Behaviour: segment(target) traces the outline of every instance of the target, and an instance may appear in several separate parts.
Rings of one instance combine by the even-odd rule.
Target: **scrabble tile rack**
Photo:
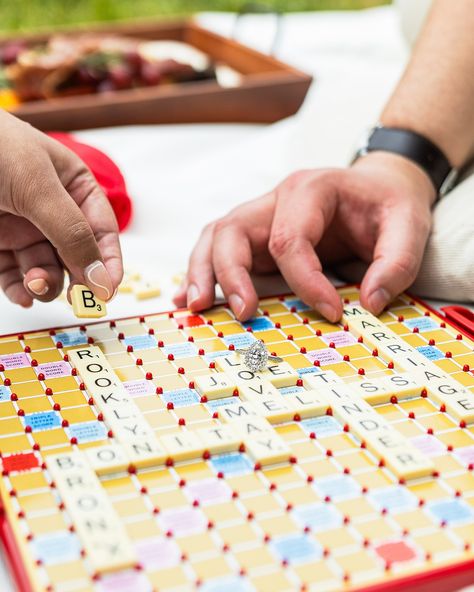
[[[226,38],[201,27],[192,20],[149,22],[138,24],[116,24],[84,28],[70,28],[62,32],[71,35],[85,32],[109,35],[122,35],[148,40],[172,40],[185,42],[208,54],[213,61],[226,64],[242,75],[242,82],[234,87],[223,87],[213,80],[119,91],[98,95],[71,96],[19,104],[12,113],[43,131],[60,130],[64,131],[123,125],[226,122],[271,123],[296,113],[302,103],[312,81],[312,77],[272,57],[245,46],[235,40]],[[46,42],[50,34],[44,33],[24,36],[19,39],[29,44]],[[0,44],[7,39],[0,39]]]
[[[442,591],[450,591],[473,582],[474,560],[470,545],[474,544],[474,541],[471,542],[474,530],[474,518],[468,513],[474,510],[469,510],[469,507],[474,508],[474,487],[473,488],[471,468],[474,468],[474,449],[470,443],[466,446],[466,442],[471,442],[474,444],[474,430],[473,425],[474,415],[469,409],[472,406],[466,405],[467,408],[463,410],[463,406],[456,406],[461,399],[456,395],[456,397],[459,401],[454,401],[443,398],[442,388],[437,394],[436,389],[437,388],[437,380],[429,387],[429,393],[427,398],[426,393],[421,393],[421,396],[415,396],[416,385],[413,387],[405,385],[397,390],[397,394],[389,393],[389,401],[385,393],[363,394],[359,384],[366,384],[366,380],[372,384],[379,384],[378,381],[386,381],[391,376],[391,372],[397,371],[403,375],[403,372],[406,368],[407,356],[411,356],[410,364],[418,365],[420,362],[426,362],[429,370],[434,370],[436,364],[437,371],[442,370],[442,373],[446,372],[446,376],[450,376],[452,372],[457,378],[452,379],[456,381],[458,377],[465,381],[462,383],[465,390],[464,396],[472,397],[474,395],[474,380],[470,369],[474,365],[474,353],[469,333],[469,325],[464,332],[459,328],[448,322],[447,319],[428,307],[422,301],[404,295],[394,304],[393,308],[381,317],[382,321],[379,322],[372,316],[363,317],[362,322],[357,304],[357,288],[349,286],[342,289],[341,294],[347,301],[346,311],[358,311],[355,317],[346,314],[345,319],[349,323],[349,327],[333,326],[331,327],[311,311],[308,311],[294,298],[289,296],[284,297],[266,298],[262,302],[259,314],[247,327],[253,328],[253,335],[256,337],[269,337],[269,349],[275,348],[277,354],[285,358],[285,360],[290,359],[293,372],[296,370],[299,378],[296,378],[296,387],[299,389],[301,384],[306,387],[306,394],[304,395],[297,391],[303,400],[305,396],[308,398],[305,402],[310,410],[305,416],[301,410],[301,417],[296,418],[296,413],[292,421],[285,408],[286,401],[295,401],[296,395],[291,390],[295,383],[291,381],[291,368],[285,368],[289,376],[271,376],[273,382],[267,387],[270,389],[269,395],[273,402],[276,400],[284,401],[280,397],[283,397],[285,400],[281,407],[274,410],[273,405],[271,409],[268,409],[266,417],[275,428],[275,431],[280,430],[285,441],[283,444],[283,457],[261,455],[261,451],[254,450],[248,441],[248,451],[250,454],[257,454],[253,458],[256,461],[254,469],[257,471],[245,470],[243,476],[229,477],[234,487],[238,488],[239,478],[244,485],[241,497],[245,504],[250,503],[253,497],[248,497],[245,489],[249,487],[247,481],[257,474],[265,475],[264,480],[268,484],[269,480],[266,476],[268,474],[275,475],[277,483],[271,483],[268,491],[282,491],[278,495],[282,495],[288,502],[287,508],[281,507],[281,521],[286,517],[289,520],[289,512],[293,524],[290,526],[281,526],[284,534],[287,528],[294,535],[295,524],[298,524],[293,514],[298,512],[298,505],[322,512],[320,502],[325,492],[322,489],[316,489],[319,496],[316,496],[310,484],[304,486],[286,489],[285,481],[287,480],[285,470],[292,470],[292,475],[296,478],[299,476],[291,467],[304,467],[303,472],[309,471],[309,463],[305,459],[308,444],[298,440],[296,445],[303,457],[295,466],[292,463],[292,458],[287,455],[285,459],[285,444],[292,446],[294,436],[292,431],[295,425],[295,430],[302,429],[303,424],[310,426],[311,421],[326,416],[322,415],[318,407],[322,402],[316,398],[311,398],[311,391],[314,396],[314,388],[322,399],[328,394],[324,389],[329,387],[316,388],[316,384],[320,380],[315,378],[321,371],[328,376],[334,371],[337,376],[332,376],[337,382],[331,383],[332,391],[336,396],[346,397],[344,400],[347,405],[349,402],[352,406],[355,403],[354,392],[358,392],[357,404],[361,406],[360,397],[365,398],[369,404],[363,412],[370,415],[364,415],[364,421],[368,421],[375,417],[373,413],[381,413],[383,416],[392,419],[392,415],[398,418],[395,423],[403,428],[403,433],[407,439],[413,438],[424,445],[419,447],[429,458],[419,458],[424,476],[403,472],[405,468],[392,465],[389,453],[381,457],[377,448],[372,448],[370,438],[361,439],[358,428],[351,418],[344,424],[343,405],[338,407],[338,403],[331,400],[331,414],[328,417],[332,418],[334,415],[341,425],[344,425],[344,430],[333,436],[321,433],[321,437],[316,429],[317,439],[314,442],[319,442],[324,447],[324,443],[330,440],[336,448],[334,452],[326,450],[327,458],[315,457],[314,461],[318,466],[324,467],[323,475],[328,468],[327,462],[325,465],[323,461],[337,459],[340,454],[354,453],[354,459],[356,458],[356,454],[366,454],[365,450],[369,447],[371,456],[373,454],[382,461],[377,471],[375,468],[373,472],[377,477],[374,484],[365,487],[372,509],[375,503],[375,497],[371,497],[372,491],[387,491],[385,488],[380,489],[382,483],[378,481],[381,477],[378,473],[384,473],[384,479],[388,475],[395,475],[395,480],[392,477],[390,487],[397,490],[397,496],[403,497],[408,490],[411,496],[419,486],[423,492],[428,485],[433,485],[435,493],[430,492],[426,500],[421,498],[418,500],[430,508],[430,520],[434,520],[433,512],[448,512],[439,508],[442,506],[441,501],[436,501],[440,494],[436,489],[440,487],[435,481],[438,480],[446,490],[448,482],[461,489],[449,501],[454,504],[445,517],[436,514],[439,523],[439,531],[430,536],[423,535],[423,529],[418,532],[416,529],[413,530],[413,541],[411,530],[406,527],[406,521],[411,511],[418,521],[420,517],[415,515],[419,512],[421,517],[422,511],[415,510],[411,505],[401,509],[394,507],[392,516],[392,508],[382,508],[379,519],[381,529],[388,528],[384,516],[390,515],[390,521],[399,521],[397,533],[401,535],[398,537],[394,532],[384,535],[390,545],[396,541],[403,546],[390,548],[395,553],[404,553],[410,548],[418,548],[417,554],[424,549],[426,553],[424,560],[421,560],[419,556],[414,560],[415,565],[413,569],[400,569],[405,564],[397,559],[392,563],[388,559],[385,570],[382,571],[377,578],[365,581],[356,575],[352,578],[350,569],[344,574],[344,578],[339,582],[339,586],[333,582],[325,581],[313,585],[317,587],[313,589],[332,590],[344,589],[344,590],[389,591],[399,589],[401,585],[409,590],[427,590],[436,584],[436,589]],[[189,315],[186,311],[176,311],[171,318],[166,312],[160,315],[148,315],[144,320],[145,325],[156,323],[157,331],[151,332],[152,337],[160,338],[160,323],[162,322],[169,328],[174,326],[172,342],[176,338],[176,330],[189,337],[195,334],[208,333],[217,336],[222,333],[222,337],[213,337],[211,341],[228,338],[226,343],[228,344],[227,356],[217,356],[212,358],[221,370],[228,359],[232,365],[239,363],[232,352],[232,340],[248,342],[248,338],[252,338],[252,331],[250,335],[241,327],[237,333],[237,323],[233,321],[231,314],[225,307],[219,307],[203,316]],[[30,519],[28,510],[22,511],[14,518],[11,511],[8,511],[8,505],[12,498],[15,502],[22,499],[22,494],[20,493],[17,499],[16,494],[9,500],[8,496],[5,496],[6,490],[3,483],[1,488],[3,495],[5,507],[0,521],[1,537],[7,552],[7,556],[19,588],[22,592],[35,592],[40,589],[31,577],[32,570],[42,569],[42,561],[37,564],[25,562],[25,556],[31,555],[31,549],[28,551],[28,543],[18,538],[18,530],[15,530],[14,524]],[[358,331],[360,332],[361,322],[373,325],[372,336],[379,335],[376,339],[392,338],[393,341],[388,344],[393,348],[390,351],[392,354],[392,366],[388,365],[386,368],[376,364],[374,368],[370,367],[369,361],[370,350],[367,356],[363,358],[369,370],[363,374],[349,376],[346,374],[342,380],[337,380],[339,371],[342,375],[347,369],[343,371],[343,362],[345,362],[345,355],[342,361],[340,355],[338,361],[332,357],[334,352],[355,351],[357,348],[372,347],[370,339],[366,339],[366,332],[360,334],[364,337],[359,342],[360,336],[357,341],[351,341],[348,336],[357,337]],[[282,577],[284,581],[290,581],[288,589],[298,589],[294,584],[296,580],[285,580],[287,573],[295,573],[301,575],[301,580],[308,572],[304,570],[310,565],[322,570],[326,556],[330,557],[329,562],[334,562],[334,559],[331,559],[331,554],[334,553],[336,563],[346,565],[347,557],[344,554],[340,554],[340,549],[345,549],[346,547],[340,547],[332,540],[329,543],[326,539],[324,549],[322,539],[327,536],[315,527],[314,534],[309,527],[304,527],[304,539],[316,538],[318,546],[321,541],[322,556],[315,556],[309,563],[300,562],[300,557],[296,557],[293,567],[293,558],[287,560],[283,558],[279,571],[276,572],[280,587]],[[337,531],[338,536],[346,536],[352,527],[353,522],[358,533],[364,533],[369,541],[367,523],[358,521],[358,512],[362,511],[356,507],[359,502],[364,508],[368,503],[365,498],[359,494],[352,498],[339,500],[337,492],[331,492],[325,500],[327,506],[342,512],[342,507],[348,513],[344,516],[344,521],[336,527],[332,524],[327,526],[328,532]],[[132,319],[116,321],[114,329],[115,332],[123,328],[124,336],[118,335],[123,338],[118,340],[124,345],[124,340],[135,343],[136,346],[126,346],[127,353],[141,355],[145,358],[145,366],[147,365],[145,348],[141,354],[137,354],[144,345],[146,338],[140,341],[140,336],[146,334],[144,332],[136,334],[137,326],[142,325],[142,319],[138,319],[135,325]],[[222,392],[213,391],[206,382],[209,370],[201,366],[199,368],[184,369],[187,376],[194,378],[193,389],[208,393],[205,405],[214,402],[221,401],[227,398],[223,396]],[[240,590],[248,589],[268,589],[266,586],[270,581],[273,586],[276,580],[271,580],[271,575],[260,575],[257,566],[256,575],[253,579],[254,567],[246,565],[249,561],[245,551],[240,551],[238,540],[235,547],[239,558],[245,557],[245,569],[242,569],[241,578],[247,578],[247,571],[251,585],[255,587],[241,588],[234,588]],[[108,323],[91,324],[86,329],[99,337],[88,340],[90,343],[85,342],[70,346],[62,344],[56,351],[70,352],[70,358],[77,358],[77,354],[71,353],[74,349],[80,348],[94,353],[94,341],[102,346],[108,339],[101,343],[100,327],[110,326]],[[451,556],[451,560],[439,561],[437,555],[441,556],[448,551],[437,548],[444,545],[449,547],[449,539],[458,536],[456,533],[462,532],[462,536],[466,537],[465,548],[461,551],[458,550],[457,556],[454,558]],[[70,443],[64,442],[62,447],[55,447],[67,456],[70,450],[98,450],[103,443],[101,440],[96,448],[94,441],[82,443],[72,438]],[[249,406],[259,410],[258,405],[261,401],[256,402],[255,399],[250,396],[251,382],[246,385],[243,382],[238,383],[239,395],[244,401],[241,407]],[[288,545],[288,536],[285,538],[278,529],[281,528],[277,524],[274,527],[277,530],[270,535],[265,535],[264,543],[268,543],[268,546],[273,545],[273,540],[277,541],[271,552],[278,557],[278,543]],[[341,441],[338,441],[349,433],[351,439],[358,438],[362,443],[363,452],[355,452],[355,450],[341,451]],[[85,383],[86,391],[90,395],[93,385],[85,368],[80,359],[75,359],[73,366],[76,368],[76,372]],[[59,492],[60,498],[64,500],[62,512],[72,512],[61,484],[61,474],[55,474],[54,477],[57,492]],[[444,408],[442,413],[424,413],[420,411],[420,418],[418,419],[418,409],[421,409],[430,402],[433,395],[435,404]],[[53,455],[54,450],[49,450],[47,446],[41,446],[40,450],[34,451],[33,454],[40,455],[45,454],[47,466],[51,472]],[[121,434],[121,425],[114,425],[112,442],[117,441],[120,446],[127,447],[127,438],[123,439],[123,433]],[[447,443],[446,454],[440,454],[439,450],[434,452],[429,448],[438,440],[437,433],[439,432],[440,442]],[[174,457],[176,468],[187,467],[189,461],[191,467],[194,461],[189,460],[185,454],[182,457]],[[387,362],[387,351],[382,343],[375,357],[375,362]],[[463,472],[458,456],[456,456],[459,442],[462,446],[460,446],[460,453],[464,451],[466,458],[470,459]],[[25,475],[25,472],[5,471],[5,461],[8,456],[12,457],[11,453],[3,458],[4,463],[4,479],[9,479],[11,475],[14,480],[18,475]],[[353,473],[355,479],[363,478],[359,485],[364,482],[363,472],[359,474],[359,469],[352,469],[346,473],[344,469],[344,474],[350,480]],[[286,337],[287,342],[274,342],[275,336],[269,333],[277,328]],[[145,459],[142,470],[138,462],[135,462],[138,469],[136,475],[141,475],[141,470],[145,476],[152,468],[146,468],[149,464]],[[251,520],[263,524],[265,519],[260,520],[261,508],[257,507],[254,512],[249,512],[249,515],[255,513]],[[52,336],[49,331],[32,333],[32,339],[39,335],[39,338],[53,339],[54,331]],[[367,561],[367,556],[371,554],[364,551],[365,545],[361,545],[357,556],[361,561]],[[424,427],[432,425],[430,423],[431,418],[435,423],[434,432],[432,427],[427,428],[428,437],[419,431],[418,421]],[[409,352],[405,354],[399,354],[397,348],[401,342],[409,344]],[[313,351],[304,346],[298,347],[309,339],[312,348],[317,343],[314,341],[319,338],[320,344]],[[190,478],[190,483],[180,484],[176,495],[181,494],[181,490],[200,482],[193,483],[193,478]],[[374,553],[383,551],[383,544],[378,539],[377,544],[373,543]],[[177,536],[176,541],[181,546],[181,541],[188,543],[192,536]],[[437,332],[439,334],[446,330],[446,336],[441,336],[439,344],[437,339],[428,339],[428,336],[434,335]],[[64,335],[72,335],[72,339],[77,339],[77,333],[57,329],[56,337],[61,330]],[[212,407],[212,409],[222,408],[223,411],[219,412],[219,421],[222,419],[221,414],[229,413],[227,404],[221,407]],[[382,324],[388,324],[388,328],[392,327],[396,334],[402,335],[397,342],[397,338],[387,328],[381,329]],[[112,418],[108,416],[105,408],[99,410],[105,412],[105,422],[110,427]],[[114,355],[123,355],[117,352],[102,356],[105,364],[107,358],[113,359]],[[196,337],[194,341],[190,341],[191,344],[203,345],[203,338]],[[227,469],[223,476],[218,476],[220,478],[220,483],[225,484],[227,482]],[[203,589],[214,590],[214,588],[208,587],[205,575],[203,577]],[[212,504],[209,506],[204,503],[202,504],[203,511],[211,512]],[[429,474],[434,468],[433,463],[435,464],[441,475],[436,470],[432,480]],[[184,559],[193,565],[193,550],[190,559],[183,553]],[[299,346],[288,356],[288,346]],[[103,476],[96,464],[94,469],[102,480]],[[449,442],[449,435],[454,434],[454,447]],[[291,545],[284,551],[291,554],[295,549]],[[265,307],[279,312],[265,314]],[[147,396],[138,396],[137,400],[141,402],[149,398]],[[314,482],[318,481],[318,470],[314,469]],[[189,589],[193,581],[188,581],[182,589]],[[311,371],[311,364],[306,363],[314,361],[316,366],[312,366],[316,371],[314,374]],[[232,379],[232,366],[228,374],[225,372],[225,377]],[[451,421],[449,430],[443,429],[446,422]],[[210,325],[207,323],[214,318],[221,320]],[[166,430],[163,432],[165,435],[160,437],[160,442],[166,441]],[[160,583],[160,569],[154,574]],[[127,336],[127,327],[133,329],[132,335]],[[131,375],[136,378],[139,375],[130,368]],[[314,506],[308,505],[305,502],[308,502],[308,494]],[[87,587],[87,590],[102,590],[102,588]],[[183,412],[193,406],[179,407]],[[176,355],[177,359],[183,359],[183,367],[188,358],[179,358],[178,354]],[[470,515],[459,518],[457,514],[465,513]],[[450,471],[456,461],[457,471]],[[217,569],[216,566],[210,562],[210,570]],[[288,433],[285,432],[285,426],[290,426],[291,430]],[[36,353],[33,347],[33,352],[26,352],[31,357]],[[348,394],[345,389],[347,385],[352,385]],[[400,450],[406,450],[403,443],[399,444]],[[282,327],[278,327],[277,318],[280,318]],[[311,579],[307,580],[308,588],[303,589],[310,589]],[[385,331],[385,338],[380,337],[380,332]],[[0,339],[0,346],[5,343],[5,338]],[[29,334],[24,334],[22,338],[28,340]],[[114,502],[119,508],[122,500]],[[271,502],[271,493],[266,493],[268,499]],[[173,351],[177,352],[177,343],[175,342]],[[47,566],[51,558],[44,558]],[[416,423],[418,431],[413,433],[412,428],[414,429]],[[459,429],[456,426],[455,422],[460,420]],[[405,316],[398,314],[402,310],[405,311]],[[199,324],[193,326],[196,319],[199,319]],[[216,528],[219,529],[219,520],[216,520]],[[427,440],[433,440],[429,447],[427,444]],[[443,339],[449,335],[450,339],[443,342]],[[396,437],[395,432],[391,431],[391,437]],[[469,360],[470,365],[460,363]],[[176,393],[177,389],[168,391],[169,393]],[[410,452],[416,455],[416,450],[410,449]],[[355,445],[347,440],[349,447]],[[456,372],[453,372],[452,369],[457,364]],[[35,433],[36,428],[34,423],[32,432]],[[302,540],[298,539],[298,545],[302,545]],[[305,549],[298,549],[304,555]],[[60,584],[56,590],[63,590]],[[405,526],[402,533],[400,524]],[[228,384],[224,384],[223,388],[229,388]],[[233,541],[229,540],[233,551]],[[370,404],[376,411],[368,408]],[[124,377],[120,374],[120,380],[123,381]],[[260,408],[259,415],[263,415],[263,412]],[[322,480],[328,485],[327,478]],[[296,495],[296,490],[298,494],[293,500],[292,495]],[[232,551],[225,549],[226,552],[232,554]],[[403,418],[401,419],[401,409],[403,410]],[[257,425],[257,418],[252,421]],[[215,458],[222,458],[218,453]],[[238,532],[235,528],[233,532],[237,535]],[[362,327],[365,332],[368,326]],[[164,395],[167,394],[167,389],[164,389]],[[171,511],[165,508],[164,513]],[[408,409],[416,409],[408,413]],[[346,426],[351,427],[345,432]],[[290,329],[295,334],[289,334]],[[386,426],[386,429],[391,429],[391,426]],[[158,453],[155,451],[155,461]],[[434,495],[434,501],[429,497]],[[451,529],[451,519],[454,521]],[[105,580],[111,576],[105,575]],[[327,340],[334,339],[335,343]],[[107,344],[104,348],[108,352]],[[393,362],[395,362],[395,369],[393,369]],[[208,477],[208,470],[204,471]],[[144,487],[146,497],[148,493]],[[217,507],[222,500],[218,500]],[[292,322],[298,319],[299,323]],[[321,347],[323,344],[330,347]],[[214,377],[214,368],[211,369]],[[329,518],[323,513],[326,520]],[[32,521],[37,518],[33,515]],[[426,516],[423,515],[423,520],[426,520]],[[327,370],[328,368],[334,368],[334,370]],[[178,408],[178,402],[176,401],[176,408]],[[223,454],[222,459],[228,455]],[[385,486],[389,481],[383,482]],[[234,586],[238,585],[232,580]],[[98,396],[93,392],[93,397]],[[461,414],[465,413],[462,420]],[[301,501],[298,496],[303,496]],[[426,539],[431,538],[431,543]],[[420,355],[426,356],[420,359]],[[368,548],[372,548],[372,542]],[[461,502],[457,501],[460,496]],[[362,459],[361,457],[357,462],[360,462]],[[432,549],[429,544],[434,545]],[[3,385],[6,385],[3,378]],[[130,376],[125,376],[125,378],[130,378]],[[229,421],[229,425],[234,425]],[[311,443],[311,433],[309,434]],[[269,529],[268,520],[266,522]],[[157,587],[161,590],[161,585]],[[222,321],[223,316],[226,320]],[[318,336],[318,327],[320,327]],[[209,329],[209,332],[203,330]],[[157,343],[159,349],[160,343]],[[168,401],[168,410],[170,409]],[[187,418],[185,424],[188,424]],[[279,479],[281,479],[281,488]],[[348,526],[346,527],[346,518]],[[329,337],[325,338],[328,333]],[[173,426],[172,431],[176,428]],[[275,518],[276,523],[279,521]],[[352,360],[352,356],[348,356]],[[415,471],[419,471],[419,467]],[[21,482],[21,478],[17,480]],[[302,322],[301,317],[304,317]],[[455,331],[460,331],[456,334]],[[200,407],[203,407],[201,402]],[[38,350],[40,352],[45,350]],[[118,371],[125,371],[124,369]],[[452,382],[449,383],[452,386]],[[261,421],[261,417],[258,418]],[[329,550],[328,555],[326,553]]]

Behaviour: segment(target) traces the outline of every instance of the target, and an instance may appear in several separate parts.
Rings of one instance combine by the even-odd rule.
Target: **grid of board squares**
[[[340,327],[328,324],[293,297],[262,300],[258,316],[243,326],[222,306],[204,315],[159,315],[62,331],[38,333],[0,340],[0,362],[3,366],[0,390],[1,428],[0,446],[4,468],[2,493],[32,578],[41,590],[117,590],[186,589],[199,582],[204,590],[294,590],[306,584],[320,590],[356,586],[469,558],[473,542],[474,486],[470,465],[474,462],[474,427],[462,427],[427,398],[418,397],[379,405],[376,410],[435,461],[439,477],[401,485],[394,476],[330,415],[275,426],[275,430],[291,447],[299,463],[255,470],[246,455],[238,453],[100,479],[135,546],[145,569],[124,571],[93,581],[67,512],[40,463],[50,454],[100,445],[109,439],[106,426],[67,361],[68,350],[92,341],[100,347],[157,435],[214,425],[219,406],[236,404],[233,397],[201,403],[192,383],[196,376],[209,373],[209,366],[230,347],[246,347],[256,337],[263,339],[272,353],[282,356],[300,373],[331,369],[348,382],[392,374],[387,361]],[[474,393],[474,354],[471,342],[429,315],[424,307],[403,296],[380,319],[401,337]],[[352,303],[359,298],[355,289],[345,289],[340,294]],[[302,387],[294,386],[280,390],[285,395]]]

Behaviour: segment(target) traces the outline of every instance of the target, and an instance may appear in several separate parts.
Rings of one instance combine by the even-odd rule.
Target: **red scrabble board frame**
[[[407,592],[432,592],[434,583],[436,587],[436,592],[454,592],[463,587],[474,584],[474,558],[451,565],[443,566],[426,571],[403,577],[394,577],[393,581],[356,588],[352,592],[397,592],[402,588]],[[0,497],[0,540],[4,550],[4,558],[19,592],[34,592],[17,543],[12,529],[3,506],[3,501]],[[441,320],[469,338],[474,338],[474,321],[469,320],[470,315],[466,315],[466,323],[459,323],[453,322],[448,315],[444,315],[421,299],[405,293],[412,301],[420,304]],[[180,312],[187,309],[177,309],[173,311],[162,311],[155,314],[162,314]],[[341,286],[335,288],[359,288],[359,285],[350,284]],[[274,296],[269,295],[262,298],[287,296],[291,294],[279,294]],[[120,320],[135,318],[140,315],[133,315],[129,317],[124,317]],[[56,328],[65,329],[78,325],[71,325]],[[25,335],[39,330],[17,333]],[[89,325],[100,324],[103,320],[87,324]],[[18,334],[12,333],[0,336],[6,337]],[[465,309],[468,314],[469,309]]]

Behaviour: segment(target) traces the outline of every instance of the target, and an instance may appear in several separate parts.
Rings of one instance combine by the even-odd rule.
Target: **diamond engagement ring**
[[[246,349],[235,349],[236,353],[244,356],[244,364],[251,372],[259,372],[264,369],[269,361],[279,363],[284,361],[281,357],[270,355],[265,346],[263,340],[258,340]]]

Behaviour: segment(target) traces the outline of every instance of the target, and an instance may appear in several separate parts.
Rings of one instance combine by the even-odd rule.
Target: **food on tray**
[[[144,87],[211,79],[216,77],[214,66],[207,55],[187,44],[173,41],[144,41],[128,37],[90,35],[76,36],[55,35],[43,44],[29,45],[16,41],[9,42],[0,47],[0,107],[12,108],[19,102],[47,99],[66,96],[99,93]]]

